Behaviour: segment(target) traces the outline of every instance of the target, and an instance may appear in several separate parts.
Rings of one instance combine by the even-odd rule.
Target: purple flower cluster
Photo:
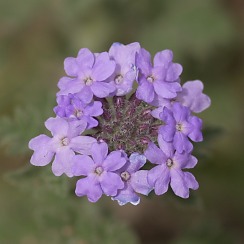
[[[189,81],[182,85],[180,78],[183,69],[181,65],[173,62],[173,53],[169,50],[160,51],[155,55],[152,64],[150,53],[141,47],[139,43],[133,43],[126,45],[114,43],[108,52],[98,53],[93,53],[88,49],[84,48],[80,50],[76,58],[70,57],[65,59],[64,68],[67,76],[61,78],[58,84],[57,105],[54,109],[56,117],[48,119],[45,123],[46,128],[51,132],[52,137],[42,134],[32,139],[29,143],[29,148],[34,151],[30,161],[34,166],[44,166],[52,162],[52,172],[57,176],[65,174],[69,177],[81,177],[77,182],[75,192],[78,197],[87,196],[89,201],[96,202],[103,194],[110,197],[121,205],[128,203],[136,205],[140,202],[139,194],[148,195],[153,189],[156,195],[163,195],[170,186],[175,194],[183,198],[189,197],[189,189],[195,190],[199,187],[195,177],[184,169],[193,168],[197,163],[196,157],[192,156],[193,146],[192,142],[199,142],[203,140],[202,131],[202,120],[192,113],[200,113],[211,105],[210,98],[203,93],[203,84],[200,80]]]

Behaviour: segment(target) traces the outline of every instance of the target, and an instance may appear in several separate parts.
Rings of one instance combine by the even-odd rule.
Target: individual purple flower
[[[168,143],[163,140],[161,136],[159,136],[158,141],[160,149],[153,143],[149,144],[145,152],[146,158],[152,163],[157,165],[148,172],[148,181],[149,185],[153,186],[156,195],[161,195],[167,192],[169,184],[176,195],[183,198],[189,198],[189,189],[197,190],[199,186],[195,178],[191,173],[183,171],[181,170],[184,169],[192,168],[197,164],[197,159],[193,156],[185,152],[183,153],[176,152],[172,143]]]
[[[32,139],[29,143],[29,148],[35,151],[33,154],[30,161],[32,165],[39,166],[44,166],[50,163],[54,156],[54,160],[52,164],[52,170],[55,176],[59,176],[64,173],[71,178],[73,176],[72,169],[73,159],[75,152],[83,154],[91,154],[91,145],[97,141],[93,138],[88,136],[81,136],[80,134],[85,130],[86,126],[86,122],[80,123],[76,123],[76,121],[69,123],[65,119],[56,117],[58,118],[49,118],[45,123],[46,128],[50,131],[53,137],[51,138],[43,134],[36,137]]]
[[[163,112],[164,107],[171,109],[174,103],[178,102],[185,106],[189,108],[192,112],[199,113],[206,109],[210,106],[211,102],[210,98],[205,94],[203,94],[203,84],[200,80],[197,80],[193,81],[189,81],[185,83],[182,87],[182,91],[176,94],[178,96],[172,99],[166,99],[161,97],[157,97],[151,104],[158,107],[151,112],[152,116],[160,120],[159,115],[162,111]]]
[[[188,153],[192,151],[193,147],[192,143],[189,141],[188,137],[193,141],[198,142],[203,140],[201,129],[202,127],[202,120],[199,118],[190,114],[190,109],[181,105],[180,103],[174,103],[171,111],[166,107],[164,108],[162,113],[159,115],[161,120],[164,122],[164,125],[159,128],[159,134],[161,134],[163,138],[166,142],[172,142],[176,150],[180,153],[184,151],[188,152]]]
[[[113,81],[115,85],[116,89],[115,94],[117,96],[122,96],[127,94],[131,91],[133,87],[133,83],[136,79],[137,74],[137,70],[135,66],[135,54],[139,51],[140,47],[139,43],[135,42],[127,45],[124,45],[120,43],[113,43],[113,44],[109,50],[109,54],[112,59],[115,60],[116,64],[116,68],[114,73],[112,77],[109,78],[109,81]]]
[[[189,107],[191,110],[192,111],[196,113],[199,113],[206,109],[210,106],[211,102],[210,98],[205,94],[203,94],[203,83],[199,80],[196,80],[192,81],[185,82],[182,88],[182,92],[179,93],[177,97],[177,101],[181,102],[184,106]]]
[[[111,93],[115,91],[116,87],[111,83],[105,82],[114,72],[116,64],[112,59],[111,61],[107,52],[105,52],[95,55],[87,48],[84,48],[79,51],[77,58],[70,57],[65,59],[64,63],[64,67],[66,74],[74,78],[65,77],[61,78],[59,82],[58,87],[61,89],[58,93],[58,95],[65,95],[79,93],[83,94],[80,98],[85,102],[88,103],[92,100],[93,94],[99,98],[103,98],[107,96]]]
[[[108,156],[108,145],[104,142],[99,143],[95,143],[92,145],[91,152],[92,158],[88,156],[84,155],[78,156],[80,155],[75,156],[74,160],[73,173],[76,176],[87,176],[77,181],[75,193],[79,197],[87,195],[88,201],[95,202],[101,197],[103,193],[108,196],[114,196],[117,194],[118,190],[124,188],[124,183],[119,175],[114,172],[123,167],[126,162],[126,159],[123,155],[121,151],[113,151]]]
[[[83,102],[75,95],[70,94],[68,95],[61,95],[57,97],[57,101],[58,105],[54,108],[54,112],[60,117],[65,118],[69,118],[72,120],[78,120],[87,122],[87,129],[89,129],[97,126],[98,125],[98,121],[92,117],[100,116],[103,112],[102,105],[102,103],[98,101],[92,101],[91,103],[87,104]]]
[[[117,200],[120,206],[121,205],[125,205],[126,203],[130,203],[134,205],[136,205],[140,203],[140,197],[136,193],[140,193],[144,195],[148,195],[152,188],[148,183],[147,178],[148,170],[138,170],[141,168],[145,165],[146,161],[146,157],[143,155],[138,154],[140,153],[132,153],[127,162],[118,172],[125,183],[125,185],[123,189],[119,190],[117,195],[114,197],[112,197],[112,200]]]
[[[182,65],[172,62],[173,58],[173,53],[169,50],[165,50],[157,53],[154,58],[154,66],[152,65],[151,60],[151,56],[149,52],[142,48],[141,48],[138,54],[136,54],[136,65],[139,69],[138,82],[139,85],[136,92],[137,98],[149,103],[151,102],[158,96],[165,98],[173,98],[177,96],[177,92],[181,91],[181,87],[179,83],[179,77],[182,71]]]

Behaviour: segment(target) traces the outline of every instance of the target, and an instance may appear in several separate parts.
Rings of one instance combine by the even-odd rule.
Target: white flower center
[[[117,85],[122,83],[123,79],[123,76],[120,74],[116,76],[114,80]]]
[[[123,171],[125,172],[122,172],[120,176],[121,176],[121,177],[124,181],[128,181],[129,180],[131,176],[130,175],[127,171]]]
[[[167,159],[166,163],[167,167],[171,168],[173,165],[174,164],[172,159],[168,158],[170,159]]]
[[[77,109],[77,110],[74,111],[74,115],[78,118],[82,116],[83,114],[83,112],[82,111]]]
[[[147,77],[147,81],[148,81],[152,83],[154,82],[155,78],[151,75]]]
[[[87,77],[84,79],[85,85],[87,85],[89,86],[93,84],[93,79],[91,77]]]
[[[63,146],[67,146],[69,143],[70,142],[68,138],[66,137],[65,137],[61,139],[61,145]]]
[[[103,173],[103,168],[100,166],[96,167],[96,168],[94,172],[96,174],[99,176]]]
[[[178,131],[182,131],[183,129],[183,125],[179,123],[177,123],[176,126],[176,130]]]

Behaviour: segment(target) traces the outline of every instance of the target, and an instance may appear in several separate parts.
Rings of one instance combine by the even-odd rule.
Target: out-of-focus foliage
[[[241,21],[240,9],[244,6],[236,0],[187,0],[183,1],[169,0],[142,0],[138,1],[124,0],[23,0],[0,1],[0,144],[4,152],[8,152],[8,156],[1,155],[0,166],[5,182],[0,181],[1,198],[0,203],[0,243],[121,243],[137,243],[136,234],[143,243],[234,243],[243,242],[244,199],[241,195],[243,164],[242,138],[243,134],[243,95],[244,35]],[[190,199],[183,201],[169,193],[160,197],[151,196],[136,207],[128,206],[117,208],[117,203],[102,201],[96,204],[88,203],[86,199],[81,200],[74,195],[74,182],[64,176],[60,177],[53,176],[49,166],[41,169],[28,164],[31,152],[28,148],[28,139],[46,132],[44,121],[49,117],[54,115],[52,109],[55,104],[56,85],[60,77],[64,76],[63,61],[66,56],[75,56],[80,48],[86,47],[95,52],[105,51],[115,41],[126,43],[137,41],[152,53],[168,48],[174,50],[174,61],[182,64],[184,68],[182,79],[202,79],[205,85],[205,91],[212,99],[212,107],[201,115],[204,121],[204,142],[199,144],[193,154],[199,157],[199,163],[193,172],[200,184],[200,190],[192,194]],[[126,221],[134,227],[133,231],[125,225]]]

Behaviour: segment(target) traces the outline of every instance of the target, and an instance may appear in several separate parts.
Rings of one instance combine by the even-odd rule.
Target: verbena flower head
[[[121,205],[129,203],[136,205],[140,202],[139,194],[148,195],[153,189],[156,195],[161,195],[167,192],[169,185],[176,195],[183,198],[189,197],[189,189],[197,190],[198,186],[197,181],[191,173],[184,171],[188,168],[193,168],[197,163],[197,159],[191,155],[193,148],[192,142],[199,142],[203,140],[202,131],[202,120],[192,113],[199,113],[209,107],[211,102],[209,97],[203,93],[203,84],[200,80],[189,81],[182,85],[180,77],[183,69],[181,65],[173,62],[173,52],[169,50],[160,51],[155,55],[152,64],[150,52],[140,47],[140,43],[133,43],[126,45],[114,43],[108,52],[98,53],[93,53],[87,48],[80,49],[77,58],[67,57],[64,62],[64,68],[68,76],[61,78],[58,84],[57,105],[54,110],[57,117],[48,119],[45,124],[53,136],[39,135],[30,141],[29,146],[34,152],[31,159],[32,164],[38,166],[45,166],[53,160],[52,171],[57,177],[64,173],[70,177],[79,176],[75,192],[78,197],[87,196],[89,201],[96,202],[103,195],[109,196]]]

